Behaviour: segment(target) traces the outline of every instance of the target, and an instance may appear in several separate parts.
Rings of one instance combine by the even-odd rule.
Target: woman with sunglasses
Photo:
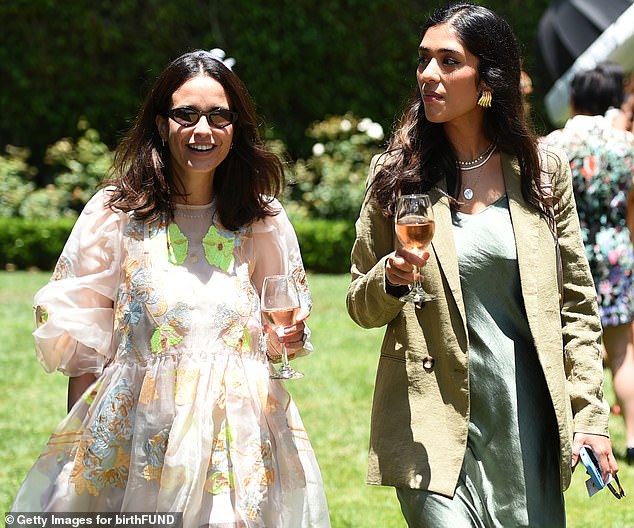
[[[16,511],[97,512],[180,512],[184,527],[330,527],[320,471],[296,407],[280,381],[269,379],[272,371],[268,355],[279,356],[281,341],[297,356],[311,351],[304,322],[310,308],[310,296],[294,230],[276,198],[284,184],[281,160],[266,150],[258,132],[254,106],[240,78],[208,52],[196,51],[178,57],[158,77],[130,130],[116,152],[112,177],[84,208],[58,262],[51,282],[36,294],[36,345],[39,359],[47,370],[60,370],[69,376],[69,413],[53,435],[19,491],[12,509]],[[265,275],[290,274],[299,286],[304,313],[281,337],[262,329],[259,294]]]
[[[410,527],[565,526],[564,493],[583,444],[595,452],[604,479],[618,471],[608,435],[608,406],[602,395],[601,327],[593,284],[581,237],[572,191],[570,169],[562,151],[539,154],[538,141],[526,122],[521,87],[521,63],[518,45],[509,24],[489,9],[468,3],[458,3],[436,10],[425,23],[418,51],[417,88],[393,134],[387,152],[373,159],[352,253],[352,279],[346,300],[351,317],[363,328],[387,326],[379,360],[372,414],[368,483],[395,486],[403,514]],[[427,192],[432,204],[435,232],[428,251],[419,257],[396,242],[394,218],[398,196]],[[418,304],[400,300],[416,279],[433,299]],[[557,230],[562,267],[561,305],[556,247],[551,226]]]

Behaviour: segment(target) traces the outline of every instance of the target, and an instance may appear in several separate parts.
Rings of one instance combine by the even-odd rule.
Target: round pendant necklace
[[[463,186],[463,190],[462,192],[463,196],[466,200],[470,200],[473,198],[474,194],[474,190],[478,184],[480,179],[482,175],[482,171],[480,171],[477,176],[475,180],[473,181],[471,186]]]
[[[477,169],[483,166],[489,161],[496,149],[495,143],[492,143],[483,153],[473,160],[465,161],[457,160],[456,162],[457,166],[460,171],[468,171]],[[465,186],[462,193],[464,198],[467,200],[471,200],[474,195],[474,189],[477,185],[482,174],[480,172],[472,186]]]
[[[479,181],[481,174],[478,176],[476,180],[471,187],[468,186],[463,188],[463,193],[462,191],[463,196],[466,200],[470,200],[473,198],[474,194],[474,189]]]
[[[472,199],[474,194],[472,189],[468,187],[465,187],[463,191],[463,195],[466,200],[470,200]]]

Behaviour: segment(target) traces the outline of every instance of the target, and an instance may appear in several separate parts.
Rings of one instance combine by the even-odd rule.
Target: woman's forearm
[[[69,377],[68,390],[67,410],[70,411],[76,402],[91,384],[96,380],[96,375],[89,373],[74,377]]]

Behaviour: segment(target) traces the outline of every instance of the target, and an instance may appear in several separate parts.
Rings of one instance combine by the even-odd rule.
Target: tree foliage
[[[404,101],[413,90],[419,30],[429,11],[441,2],[420,0],[281,0],[263,3],[252,0],[191,0],[185,4],[176,0],[104,0],[99,2],[40,0],[0,1],[0,25],[3,35],[0,45],[0,77],[4,80],[0,96],[0,148],[8,144],[31,148],[34,165],[42,169],[45,148],[62,137],[77,137],[76,123],[84,115],[111,149],[135,114],[150,83],[170,60],[190,49],[220,47],[237,60],[236,71],[246,83],[270,129],[269,134],[286,142],[293,157],[306,156],[313,142],[303,134],[309,124],[328,115],[351,113],[371,118],[389,130]],[[529,72],[534,62],[534,38],[537,22],[550,0],[492,0],[482,3],[505,15],[524,44]],[[39,183],[49,183],[52,174],[45,169],[38,173]]]

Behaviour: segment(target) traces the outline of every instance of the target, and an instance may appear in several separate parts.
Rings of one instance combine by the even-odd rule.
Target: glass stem
[[[421,289],[422,287],[421,281],[417,278],[412,284],[412,290],[417,291]],[[420,275],[421,268],[419,267],[417,267],[417,274]]]
[[[287,349],[285,344],[282,344],[282,352],[283,368],[285,369],[289,367],[289,363],[288,358]]]

